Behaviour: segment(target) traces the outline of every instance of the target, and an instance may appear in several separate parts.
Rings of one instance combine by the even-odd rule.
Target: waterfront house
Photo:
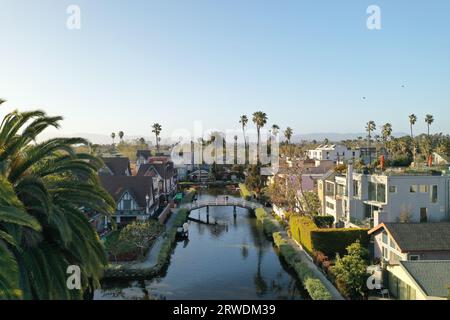
[[[397,264],[401,261],[436,260],[450,260],[450,222],[444,222],[440,223],[382,223],[368,232],[372,236],[374,245],[374,258],[391,265]]]
[[[400,261],[398,265],[387,266],[387,284],[391,297],[401,300],[448,300],[450,281],[450,260],[427,260],[425,261]]]
[[[445,173],[428,171],[414,172],[409,172],[402,170],[389,170],[371,174],[367,172],[354,172],[352,165],[348,165],[347,174],[333,174],[325,175],[319,182],[319,194],[322,190],[323,195],[321,199],[325,214],[329,214],[335,216],[335,221],[339,221],[349,227],[371,227],[376,226],[383,222],[435,222],[448,221],[450,217],[450,176]]]
[[[150,157],[148,163],[139,165],[137,168],[137,176],[144,177],[151,177],[153,182],[153,188],[157,191],[158,195],[162,201],[166,201],[172,197],[176,193],[177,187],[177,174],[172,161],[170,161],[168,157]]]
[[[136,165],[144,164],[148,163],[148,160],[151,156],[151,151],[149,150],[137,150],[136,153]]]
[[[102,185],[110,194],[116,202],[116,210],[113,217],[118,224],[125,224],[131,221],[138,220],[143,221],[148,219],[154,217],[159,206],[159,202],[154,191],[152,178],[145,176],[100,176],[100,181]]]
[[[104,161],[104,166],[100,169],[98,174],[101,176],[131,176],[131,172],[130,163],[129,159],[126,157],[122,157],[119,156],[115,157],[102,157],[103,163]]]

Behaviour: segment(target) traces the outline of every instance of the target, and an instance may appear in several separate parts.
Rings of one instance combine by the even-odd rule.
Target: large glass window
[[[384,244],[388,244],[388,236],[387,232],[383,232],[382,235],[382,240]]]
[[[428,193],[429,191],[429,186],[427,185],[420,185],[419,188],[419,192],[422,193]]]
[[[369,182],[369,200],[377,202],[384,203],[386,202],[386,185],[384,184],[379,184],[371,182]]]
[[[433,203],[437,203],[438,201],[438,187],[437,185],[433,185],[431,191],[431,202]]]
[[[337,188],[337,195],[342,196],[345,194],[345,187],[343,185],[339,185],[338,183]]]
[[[334,184],[329,182],[326,182],[326,195],[328,196],[332,196],[333,198],[334,194]]]

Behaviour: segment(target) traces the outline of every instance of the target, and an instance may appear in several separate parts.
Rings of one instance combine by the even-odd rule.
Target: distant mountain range
[[[345,140],[354,139],[358,139],[358,137],[366,137],[368,133],[321,133],[299,134],[293,136],[291,140],[294,143],[298,143],[302,141],[314,141],[321,142],[327,139],[331,142],[337,142]],[[113,141],[109,135],[100,134],[84,133],[75,133],[71,134],[58,132],[56,133],[46,133],[42,134],[41,140],[42,140],[54,137],[79,137],[84,138],[96,144],[109,144]],[[136,139],[139,139],[143,136],[129,136],[125,135],[125,141],[132,141]],[[144,136],[144,138],[148,144],[153,145],[154,143],[154,137]],[[409,134],[400,132],[398,133],[393,133],[393,137],[399,137],[404,136]],[[166,139],[162,138],[161,144],[173,143],[176,141],[171,141],[170,139]],[[115,141],[118,143],[119,139],[116,135]],[[284,137],[279,137],[283,140],[284,140]]]

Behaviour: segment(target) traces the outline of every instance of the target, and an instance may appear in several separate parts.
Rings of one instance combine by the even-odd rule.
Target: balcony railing
[[[363,220],[358,219],[354,217],[350,217],[350,223],[351,223],[359,227],[364,228],[373,228],[374,225],[373,220],[374,219],[367,218]]]

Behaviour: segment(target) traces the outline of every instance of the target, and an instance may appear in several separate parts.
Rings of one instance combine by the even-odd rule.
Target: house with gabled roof
[[[439,223],[383,223],[374,228],[369,231],[369,235],[373,236],[374,244],[374,257],[392,265],[397,264],[401,261],[434,260],[450,260],[450,222],[441,222]]]
[[[151,156],[151,150],[137,150],[136,153],[136,164],[139,165],[143,164],[148,163],[148,161]]]
[[[102,185],[110,194],[116,202],[116,210],[113,216],[117,223],[121,224],[136,220],[146,220],[154,217],[159,206],[159,200],[154,191],[152,178],[145,176],[100,176],[100,181]]]
[[[131,176],[131,171],[129,158],[125,157],[117,156],[119,157],[102,157],[103,163],[104,161],[104,166],[100,169],[98,174],[101,176]]]
[[[150,158],[150,163],[141,164],[137,167],[137,171],[136,176],[143,176],[152,178],[153,184],[154,189],[158,191],[159,196],[166,199],[175,194],[177,187],[177,178],[176,171],[174,168],[174,164],[167,158],[155,157],[154,159]]]
[[[397,299],[402,300],[447,300],[449,294],[450,280],[450,260],[428,260],[426,261],[402,261],[397,265],[387,267],[388,277],[388,287],[391,295]]]

